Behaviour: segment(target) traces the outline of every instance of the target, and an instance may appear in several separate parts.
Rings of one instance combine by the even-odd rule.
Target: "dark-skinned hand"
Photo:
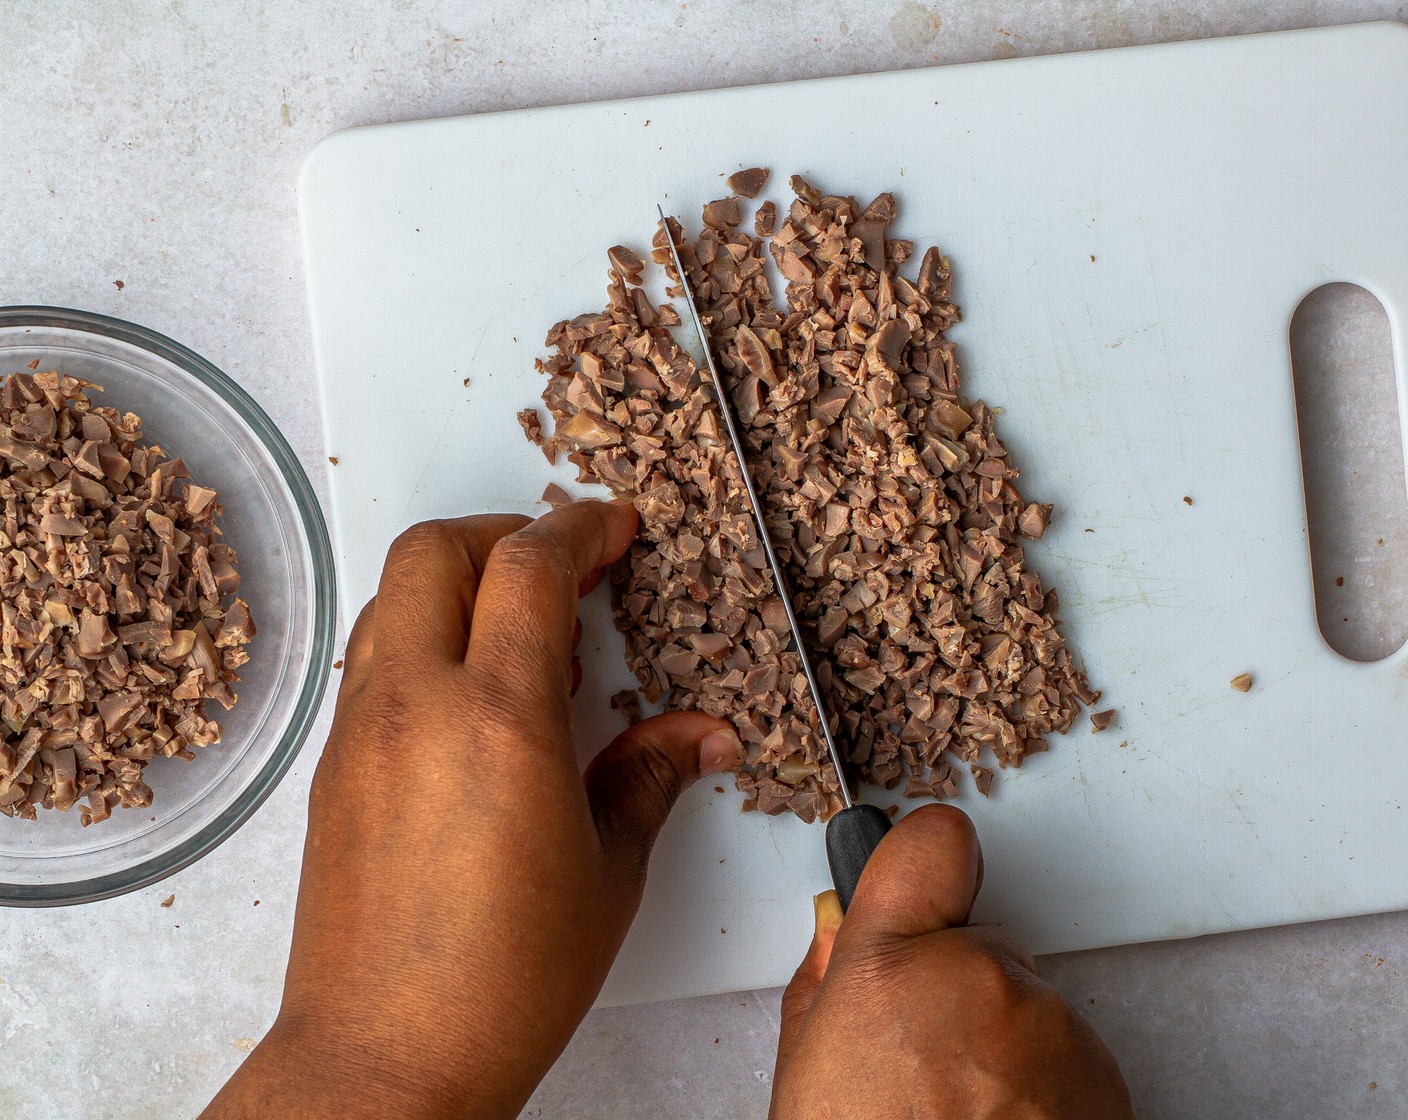
[[[726,725],[698,712],[674,713],[639,722],[604,748],[582,775],[574,747],[569,700],[582,671],[573,656],[578,598],[630,546],[638,523],[630,504],[581,502],[531,521],[521,516],[485,516],[421,524],[404,533],[390,550],[377,592],[351,632],[332,730],[315,776],[291,953],[281,1010],[270,1032],[206,1111],[206,1117],[514,1117],[565,1045],[599,991],[639,905],[651,845],[679,793],[699,776],[733,767],[739,742]]]
[[[982,879],[982,858],[975,831],[966,815],[954,807],[935,805],[916,810],[896,825],[873,853],[843,921],[834,891],[817,898],[817,928],[811,947],[785,994],[770,1120],[1133,1120],[1132,1105],[1116,1062],[1099,1037],[1057,991],[1037,978],[1031,955],[995,925],[967,925]]]

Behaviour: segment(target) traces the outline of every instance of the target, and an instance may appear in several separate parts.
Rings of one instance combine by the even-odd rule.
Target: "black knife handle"
[[[828,823],[826,833],[826,847],[831,874],[843,913],[848,909],[862,872],[872,853],[891,828],[891,822],[885,811],[870,804],[856,804],[835,814]]]

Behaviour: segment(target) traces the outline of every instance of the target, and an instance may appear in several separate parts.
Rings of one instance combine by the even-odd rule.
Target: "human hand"
[[[921,1116],[938,1120],[1129,1120],[1134,1116],[1128,1092],[1113,1056],[1093,1030],[1055,990],[1036,977],[1031,955],[994,925],[966,925],[982,880],[982,856],[968,817],[950,806],[928,806],[911,813],[888,834],[868,863],[843,923],[833,891],[817,899],[817,935],[785,995],[770,1120],[871,1120]]]
[[[572,742],[570,696],[581,676],[575,657],[577,598],[630,546],[638,521],[630,504],[582,502],[541,517],[486,516],[416,525],[392,545],[374,601],[362,612],[349,639],[333,727],[315,776],[291,954],[282,1006],[271,1032],[212,1104],[206,1116],[515,1117],[595,999],[639,905],[651,845],[679,792],[698,777],[736,765],[740,745],[725,723],[693,711],[642,720],[617,738],[580,775]]]

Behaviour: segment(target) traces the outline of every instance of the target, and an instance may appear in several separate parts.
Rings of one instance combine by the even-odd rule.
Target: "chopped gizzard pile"
[[[760,193],[767,172],[751,168],[730,178],[735,195],[707,204],[697,238],[670,222],[748,446],[751,471],[765,499],[767,526],[784,563],[843,745],[858,778],[916,796],[954,797],[963,763],[986,794],[994,777],[985,752],[1001,767],[1017,767],[1098,698],[1065,646],[1056,618],[1057,598],[1025,564],[1021,539],[1042,536],[1051,507],[1023,500],[1016,487],[1017,470],[995,433],[993,409],[962,397],[949,328],[960,318],[949,298],[949,261],[929,247],[915,272],[903,274],[913,244],[887,235],[898,208],[888,192],[865,206],[792,177],[794,200],[784,216],[770,200],[758,206],[748,233],[739,199]],[[735,723],[747,751],[736,778],[750,808],[816,819],[839,809],[838,778],[831,765],[709,382],[670,330],[681,322],[672,305],[654,306],[641,286],[647,264],[629,248],[611,248],[607,307],[552,326],[543,396],[554,430],[543,435],[536,409],[519,418],[550,459],[565,451],[580,475],[636,502],[642,535],[612,577],[616,619],[644,697],[673,709],[701,709]],[[677,282],[662,231],[656,232],[651,257]],[[770,256],[785,283],[785,307],[775,299],[764,265]]]
[[[202,713],[207,699],[232,707],[238,668],[248,660],[244,647],[256,633],[247,604],[238,597],[234,550],[219,541],[217,493],[192,481],[181,459],[168,459],[159,447],[143,444],[140,418],[92,403],[85,391],[96,385],[54,372],[10,374],[0,389],[0,642],[0,813],[34,820],[38,808],[68,810],[79,802],[82,824],[106,820],[114,806],[148,807],[154,794],[143,780],[144,767],[156,754],[193,759],[192,748],[216,742],[222,729]]]

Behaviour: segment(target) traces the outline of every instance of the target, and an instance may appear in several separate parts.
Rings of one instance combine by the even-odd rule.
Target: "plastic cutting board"
[[[955,332],[966,391],[1006,410],[998,421],[1029,498],[1056,503],[1056,521],[1028,556],[1061,597],[1067,637],[1119,714],[1115,728],[1093,736],[1086,722],[1019,772],[999,774],[990,802],[964,791],[986,850],[987,880],[977,916],[1005,922],[1041,953],[1408,907],[1408,653],[1353,664],[1327,648],[1315,619],[1286,328],[1302,295],[1331,279],[1360,282],[1383,300],[1395,334],[1400,401],[1408,401],[1404,339],[1408,272],[1408,27],[1383,24],[863,76],[356,129],[331,136],[309,156],[299,190],[323,409],[344,618],[372,595],[384,550],[399,530],[418,519],[489,510],[531,511],[549,479],[573,488],[570,468],[550,469],[513,420],[542,387],[532,364],[553,321],[603,306],[609,244],[647,247],[658,199],[696,228],[701,204],[726,192],[719,174],[758,163],[776,169],[768,193],[782,201],[794,170],[834,193],[898,193],[898,233],[951,255],[964,321]],[[646,900],[601,1002],[621,1003],[778,984],[788,978],[810,935],[811,894],[827,886],[821,827],[738,812],[741,796],[708,780],[687,794],[656,849]],[[606,698],[630,682],[601,592],[584,608],[589,679],[576,708],[583,752],[602,745],[622,726]],[[1257,680],[1245,696],[1227,682],[1245,671]]]

